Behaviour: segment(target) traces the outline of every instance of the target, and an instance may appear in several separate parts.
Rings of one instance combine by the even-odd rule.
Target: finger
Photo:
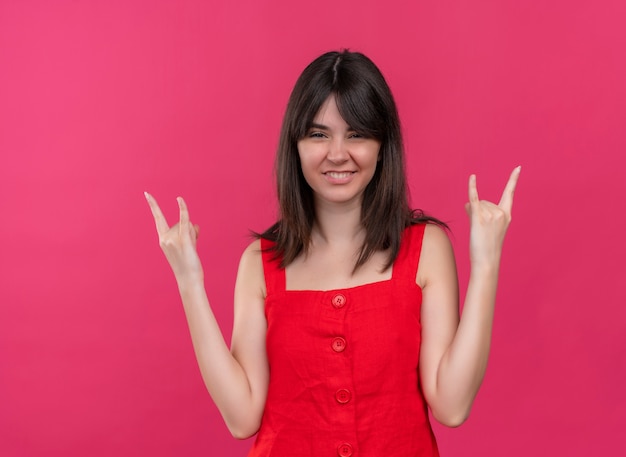
[[[180,224],[183,229],[188,228],[189,224],[189,214],[187,206],[183,198],[181,197],[177,197],[177,201],[179,205],[180,215]]]
[[[512,172],[506,185],[501,198],[498,206],[499,206],[504,210],[510,213],[512,208],[514,193],[521,171],[521,166],[517,166]]]
[[[199,236],[200,229],[199,225],[195,224],[193,226],[195,230],[195,234],[196,240]]]
[[[169,230],[169,226],[162,212],[155,199],[148,192],[144,192],[144,194],[151,210],[155,223],[158,234],[161,235],[165,233]]]
[[[470,205],[475,205],[479,203],[479,199],[476,182],[476,175],[472,174],[469,178],[468,192]]]
[[[191,239],[195,242],[197,241],[199,232],[199,226],[196,224],[189,224],[189,235]]]

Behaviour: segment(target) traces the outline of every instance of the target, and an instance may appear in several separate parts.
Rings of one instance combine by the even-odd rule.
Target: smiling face
[[[339,112],[333,94],[321,106],[305,136],[297,144],[303,174],[314,195],[316,204],[323,202],[339,204],[361,204],[363,193],[375,173],[381,144],[378,140],[364,136],[347,124]]]

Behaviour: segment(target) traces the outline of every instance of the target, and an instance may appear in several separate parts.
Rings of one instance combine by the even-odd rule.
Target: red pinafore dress
[[[392,267],[391,279],[344,289],[330,290],[286,290],[285,272],[266,250],[272,242],[261,240],[263,262],[267,293],[265,308],[267,323],[266,345],[270,369],[269,389],[261,426],[248,457],[438,457],[437,445],[429,422],[427,406],[419,385],[420,321],[421,289],[415,282],[425,225],[412,225],[404,231],[398,256]]]

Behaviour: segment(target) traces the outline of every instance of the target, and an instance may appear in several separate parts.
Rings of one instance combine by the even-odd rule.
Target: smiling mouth
[[[326,175],[331,178],[338,179],[346,178],[352,175],[355,172],[350,171],[342,172],[334,172],[333,171],[324,173]]]

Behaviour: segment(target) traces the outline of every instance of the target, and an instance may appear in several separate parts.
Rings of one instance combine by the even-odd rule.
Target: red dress
[[[268,325],[266,343],[270,369],[270,382],[262,423],[249,457],[396,457],[439,456],[437,446],[429,423],[427,406],[419,385],[418,366],[421,340],[420,333],[421,288],[415,282],[425,225],[414,225],[404,231],[398,257],[393,265],[391,279],[349,288],[325,291],[285,290],[285,273],[271,257],[271,253],[263,252],[263,262],[267,292],[265,311]],[[270,242],[261,240],[263,249],[271,246]]]

